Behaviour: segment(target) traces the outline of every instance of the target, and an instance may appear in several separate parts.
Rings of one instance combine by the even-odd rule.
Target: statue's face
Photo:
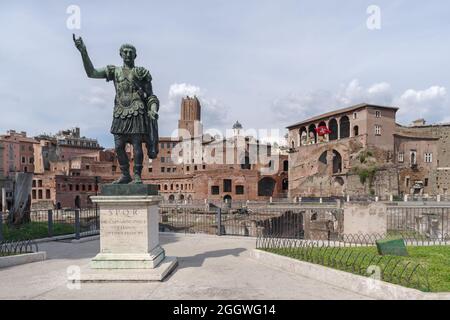
[[[123,48],[125,49],[121,50],[121,57],[122,57],[124,62],[127,63],[133,62],[135,60],[136,56],[136,55],[133,49],[129,48]]]

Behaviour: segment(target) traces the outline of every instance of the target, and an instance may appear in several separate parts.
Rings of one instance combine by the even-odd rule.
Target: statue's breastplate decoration
[[[115,75],[116,97],[115,102],[114,117],[124,119],[139,115],[144,114],[144,109],[145,107],[138,93],[138,89],[133,85],[134,69],[129,69],[121,67],[120,68],[116,68]]]

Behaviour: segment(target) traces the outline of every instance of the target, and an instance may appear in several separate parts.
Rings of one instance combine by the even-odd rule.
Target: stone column
[[[335,118],[337,123],[337,140],[340,140],[340,117],[339,119]]]
[[[6,189],[4,188],[2,188],[2,211],[4,214],[7,210],[6,192]]]

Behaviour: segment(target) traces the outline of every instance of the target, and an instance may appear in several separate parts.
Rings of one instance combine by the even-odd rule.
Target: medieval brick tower
[[[181,102],[181,106],[180,119],[178,124],[179,134],[180,136],[184,135],[188,132],[191,138],[197,137],[202,135],[201,116],[201,106],[198,98],[194,96],[193,98],[189,97],[183,98]]]

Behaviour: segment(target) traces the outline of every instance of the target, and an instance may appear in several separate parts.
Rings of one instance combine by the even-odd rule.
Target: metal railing
[[[160,231],[165,232],[199,233],[213,234],[217,234],[217,214],[215,210],[210,210],[205,207],[201,207],[169,206],[162,205],[160,208],[160,220],[159,227]]]
[[[450,207],[432,206],[411,207],[401,206],[395,207],[387,207],[387,228],[388,232],[393,233],[398,232],[413,238],[438,239],[443,240],[441,241],[449,240],[450,230]]]
[[[261,241],[265,238],[269,239],[274,238],[280,241],[290,241],[297,240],[308,241],[329,246],[338,247],[342,246],[347,247],[371,247],[376,246],[376,242],[380,240],[393,239],[401,239],[409,246],[450,246],[450,236],[448,236],[444,239],[440,238],[430,238],[419,236],[406,232],[404,233],[395,231],[397,232],[363,234],[335,234],[331,237],[325,234],[314,235],[314,237],[309,237],[305,236],[297,237],[285,236],[281,234],[275,234],[265,235],[258,237],[257,241]]]
[[[99,211],[93,208],[87,209],[55,210],[32,210],[25,215],[30,219],[20,226],[13,226],[8,224],[9,219],[9,215],[4,213],[0,213],[0,241],[4,239],[8,240],[25,238],[29,239],[33,239],[60,236],[71,235],[77,239],[87,236],[98,234],[100,227]]]
[[[346,199],[342,197],[305,197],[301,198],[276,198],[264,200],[236,200],[226,201],[214,199],[190,200],[162,200],[162,206],[181,206],[200,207],[205,206],[225,208],[230,208],[234,209],[252,206],[265,206],[288,205],[305,205],[320,204],[333,205],[337,204],[338,200],[342,202]]]
[[[20,241],[0,241],[0,257],[3,256],[13,255],[27,253],[39,252],[37,243],[32,240],[22,240]]]
[[[388,235],[398,236],[411,243],[448,243],[450,239],[450,207],[424,207],[388,206],[387,211],[387,234],[370,235],[371,239],[365,239],[365,235],[345,235],[343,225],[345,217],[344,210],[333,204],[318,206],[313,205],[291,206],[245,206],[236,208],[222,207],[213,207],[209,205],[160,205],[160,231],[166,231],[192,233],[202,233],[222,235],[251,236],[255,237],[274,234],[280,237],[322,240],[333,240],[347,237],[350,242],[358,242],[358,239],[371,243]]]
[[[307,214],[308,219],[315,214],[319,217],[323,215],[332,220],[338,220],[337,216],[342,214],[342,210],[334,207],[306,207],[284,208],[252,208],[246,207],[234,209],[229,209],[217,208],[212,209],[208,206],[190,207],[192,206],[172,206],[162,205],[160,208],[160,231],[165,232],[202,233],[220,235],[247,236],[256,237],[261,235],[276,234],[281,234],[287,237],[299,237],[304,235],[304,222]]]
[[[235,206],[218,206],[203,203],[198,205],[160,204],[160,231],[191,233],[201,233],[217,235],[249,236],[256,237],[261,236],[276,235],[283,238],[294,238],[322,240],[342,240],[342,237],[353,237],[352,243],[365,235],[343,235],[344,210],[334,203],[312,204],[275,204],[249,205],[245,202]],[[387,234],[400,236],[406,241],[419,243],[448,243],[450,239],[450,206],[387,206]],[[34,210],[29,213],[30,222],[21,227],[25,238],[52,237],[71,234],[76,238],[98,234],[100,229],[99,212],[94,208],[88,209],[56,210]],[[0,214],[0,239],[17,239],[13,235],[16,229],[8,226],[8,214]],[[387,235],[381,234],[370,236],[380,238]],[[366,242],[374,243],[373,238]]]
[[[327,241],[315,241],[296,239],[287,239],[274,235],[270,236],[263,236],[258,238],[256,247],[261,250],[290,257],[296,259],[368,277],[428,292],[430,291],[430,284],[427,270],[423,265],[397,257],[391,256],[384,256],[368,251],[364,245],[355,248],[355,242],[340,241],[338,246],[334,241],[334,245]]]

